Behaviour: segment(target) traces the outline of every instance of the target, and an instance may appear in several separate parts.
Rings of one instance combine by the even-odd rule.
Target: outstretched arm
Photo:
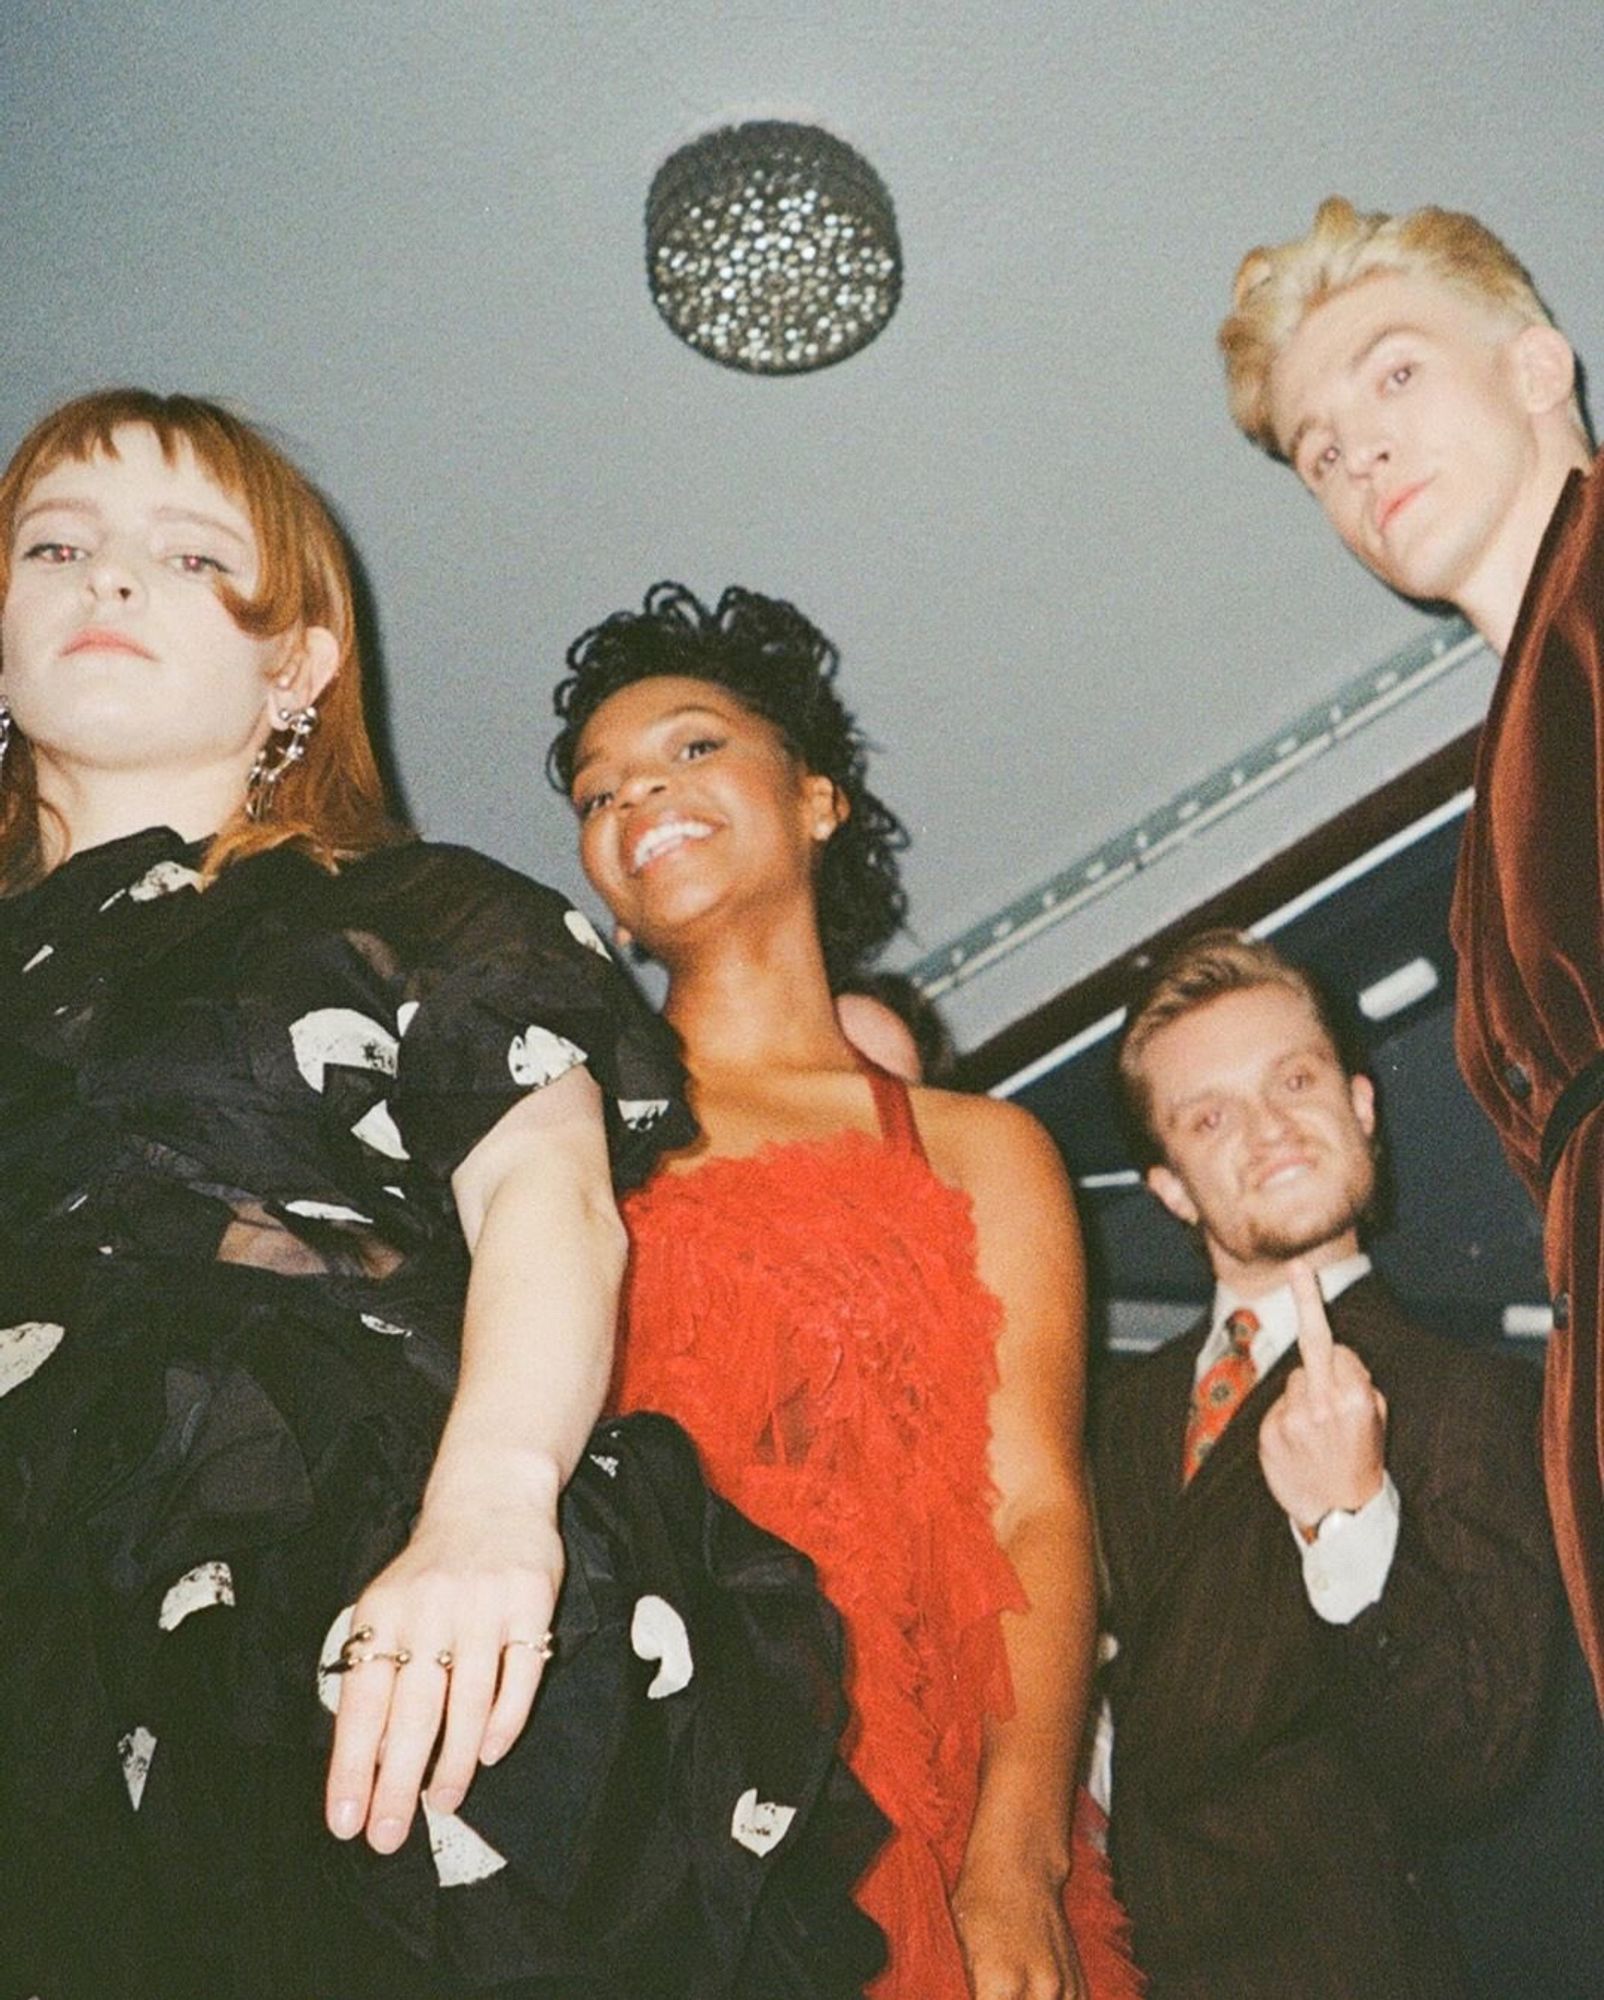
[[[452,1188],[472,1260],[464,1323],[460,1378],[412,1540],[361,1595],[352,1628],[372,1630],[364,1651],[411,1654],[404,1667],[377,1657],[343,1676],[327,1792],[327,1824],[341,1838],[363,1830],[378,1851],[392,1852],[406,1837],[430,1763],[430,1804],[454,1811],[478,1766],[502,1756],[525,1725],[538,1684],[564,1566],[555,1509],[606,1393],[625,1246],[611,1187],[599,1092],[586,1070],[576,1069],[514,1105],[467,1156],[453,1177]]]
[[[1078,1957],[1063,1914],[1063,1889],[1069,1873],[1073,1792],[1090,1683],[1096,1599],[1090,1509],[1081,1447],[1084,1395],[1084,1272],[1078,1228],[1063,1166],[1044,1130],[1015,1107],[977,1101],[969,1109],[965,1181],[973,1203],[982,1277],[1004,1305],[998,1384],[991,1410],[991,1464],[998,1497],[996,1530],[1030,1601],[1028,1611],[1005,1615],[1004,1629],[1015,1700],[1010,1717],[988,1724],[978,1803],[952,1904],[977,2000],[1051,2000],[1085,1993]]]

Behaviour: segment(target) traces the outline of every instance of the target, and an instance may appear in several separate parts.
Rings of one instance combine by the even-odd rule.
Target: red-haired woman
[[[476,855],[411,839],[389,819],[363,724],[349,578],[339,536],[317,493],[264,439],[214,404],[116,390],[68,404],[26,438],[0,485],[0,1565],[0,1985],[8,1993],[321,1999],[853,1993],[879,1945],[845,1894],[877,1822],[837,1763],[836,1631],[802,1563],[707,1496],[684,1437],[656,1418],[592,1428],[607,1383],[623,1247],[608,1163],[627,1181],[689,1133],[671,1040],[631,997],[588,923],[554,894]]]

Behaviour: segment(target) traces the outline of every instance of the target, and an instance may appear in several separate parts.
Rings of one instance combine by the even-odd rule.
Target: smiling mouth
[[[638,875],[653,862],[687,845],[710,837],[714,830],[710,824],[697,820],[675,818],[658,822],[647,830],[632,847],[629,858],[630,875]]]

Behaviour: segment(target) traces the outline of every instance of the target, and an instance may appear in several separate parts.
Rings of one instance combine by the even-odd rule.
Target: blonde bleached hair
[[[338,645],[338,669],[318,700],[319,719],[300,760],[289,767],[273,790],[265,817],[252,821],[242,807],[210,844],[205,876],[252,854],[292,842],[328,866],[407,836],[390,812],[366,725],[350,569],[340,531],[319,493],[279,450],[247,423],[220,405],[195,397],[116,387],[76,398],[44,418],[22,442],[0,480],[0,604],[9,589],[16,516],[36,481],[63,463],[116,455],[116,432],[131,425],[151,431],[169,465],[187,448],[203,471],[247,514],[260,558],[258,585],[249,600],[222,582],[217,592],[240,629],[262,638],[323,626]],[[31,747],[14,725],[0,778],[0,894],[25,887],[44,873],[41,810]]]
[[[1270,944],[1247,933],[1221,928],[1200,932],[1181,942],[1151,969],[1130,1008],[1117,1051],[1117,1080],[1122,1107],[1132,1136],[1150,1162],[1164,1158],[1162,1139],[1155,1127],[1151,1091],[1145,1068],[1145,1055],[1156,1036],[1179,1019],[1227,995],[1271,986],[1287,989],[1306,1003],[1345,1071],[1352,1074],[1344,1035],[1316,982]]]
[[[1255,248],[1241,261],[1233,288],[1233,310],[1220,327],[1219,343],[1225,359],[1231,415],[1240,429],[1271,456],[1285,458],[1270,412],[1270,372],[1307,314],[1331,297],[1376,272],[1400,272],[1435,280],[1505,321],[1512,332],[1525,325],[1554,325],[1527,271],[1497,236],[1472,215],[1429,206],[1399,215],[1360,212],[1345,198],[1334,195],[1321,202],[1308,234],[1277,246]],[[1578,430],[1586,436],[1578,400],[1572,396],[1571,413]]]

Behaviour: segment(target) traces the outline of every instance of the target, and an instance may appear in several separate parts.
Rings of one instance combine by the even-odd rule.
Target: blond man
[[[1477,754],[1476,799],[1460,860],[1451,927],[1461,966],[1456,1035],[1461,1068],[1545,1216],[1545,1254],[1555,1308],[1544,1401],[1544,1467],[1562,1570],[1595,1686],[1604,1705],[1604,1301],[1604,706],[1604,492],[1578,398],[1576,359],[1516,257],[1475,218],[1428,207],[1400,216],[1364,214],[1337,197],[1323,202],[1306,237],[1246,257],[1221,334],[1233,417],[1251,439],[1295,470],[1352,554],[1399,593],[1457,607],[1505,659]]]

